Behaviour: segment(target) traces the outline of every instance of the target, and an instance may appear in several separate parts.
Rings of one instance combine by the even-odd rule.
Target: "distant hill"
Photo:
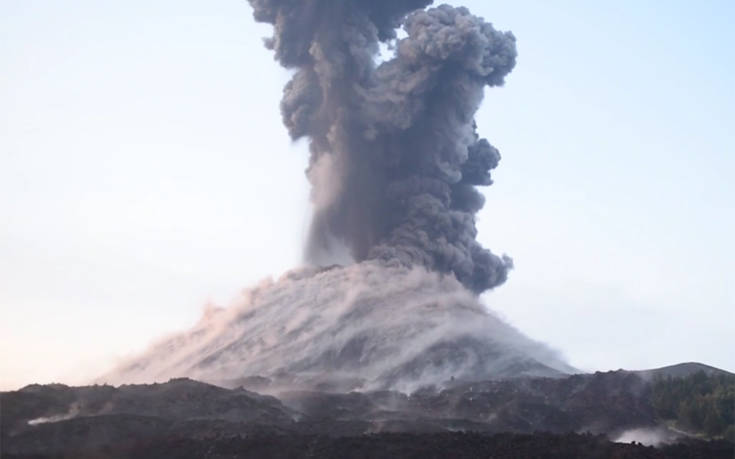
[[[709,376],[722,374],[725,375],[735,376],[735,374],[729,372],[721,369],[697,362],[687,362],[654,369],[635,371],[633,371],[647,381],[659,377],[668,378],[666,377],[681,378],[690,376],[699,372],[703,372]]]

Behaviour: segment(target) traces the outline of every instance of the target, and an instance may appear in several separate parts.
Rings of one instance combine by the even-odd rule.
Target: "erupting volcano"
[[[490,172],[500,163],[499,151],[478,134],[474,118],[487,86],[500,86],[516,62],[515,38],[463,9],[444,5],[426,10],[429,0],[250,0],[256,20],[274,25],[274,36],[265,41],[283,67],[295,71],[281,102],[284,123],[293,139],[308,138],[311,155],[307,175],[312,186],[313,217],[304,258],[308,266],[249,290],[229,309],[210,309],[194,329],[168,338],[101,379],[113,383],[156,381],[185,376],[226,385],[263,380],[274,387],[328,387],[342,390],[388,388],[408,390],[453,380],[484,380],[527,375],[559,376],[574,370],[548,348],[527,338],[488,312],[476,296],[505,282],[513,263],[509,257],[496,255],[476,242],[475,214],[484,206],[484,197],[475,187],[493,184]],[[381,45],[393,55],[382,60]]]

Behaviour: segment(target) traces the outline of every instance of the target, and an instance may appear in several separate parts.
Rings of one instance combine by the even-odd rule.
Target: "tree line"
[[[723,437],[735,442],[735,376],[726,374],[708,374],[702,371],[683,378],[662,377],[654,380],[653,387],[652,402],[657,415],[664,420],[673,421],[676,427],[689,432],[700,433],[710,437]]]

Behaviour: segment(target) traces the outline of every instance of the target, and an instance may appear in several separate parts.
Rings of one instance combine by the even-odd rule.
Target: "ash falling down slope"
[[[556,375],[574,371],[546,347],[528,339],[491,314],[477,301],[478,294],[504,283],[513,264],[509,257],[495,255],[476,241],[475,215],[484,205],[484,197],[475,187],[492,184],[490,172],[500,161],[499,151],[478,135],[474,118],[487,86],[500,86],[515,64],[515,39],[511,33],[498,31],[466,9],[444,5],[426,10],[427,0],[250,0],[256,20],[273,24],[275,36],[265,41],[283,67],[295,70],[281,103],[284,123],[293,139],[308,138],[311,153],[307,175],[312,185],[313,216],[305,257],[312,267],[288,274],[279,280],[247,291],[240,303],[225,310],[210,310],[194,329],[163,341],[102,379],[107,382],[145,382],[185,376],[221,384],[234,384],[249,377],[262,376],[280,386],[411,390],[423,384],[437,384],[450,379],[489,379],[526,375]],[[393,57],[378,64],[380,43],[393,50]],[[347,260],[347,267],[318,268]],[[401,26],[406,33],[399,40],[396,29]]]
[[[366,262],[346,267],[321,270],[310,269],[292,272],[276,282],[268,282],[245,292],[240,302],[226,309],[210,309],[192,330],[170,337],[103,378],[102,382],[125,383],[164,381],[174,377],[184,376],[225,386],[254,385],[260,390],[305,389],[312,388],[341,391],[389,388],[409,392],[425,385],[436,385],[451,380],[482,380],[519,376],[557,376],[573,370],[544,346],[530,340],[492,315],[452,277],[430,273],[421,268],[386,267],[374,262]],[[257,387],[262,381],[257,376],[270,380],[266,386]]]

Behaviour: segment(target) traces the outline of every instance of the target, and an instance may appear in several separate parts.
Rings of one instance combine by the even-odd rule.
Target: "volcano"
[[[255,385],[257,389],[325,389],[342,391],[390,389],[409,392],[424,386],[437,386],[452,381],[470,381],[535,376],[559,377],[575,371],[553,350],[528,338],[493,314],[452,276],[429,272],[420,267],[385,266],[374,262],[364,262],[344,267],[307,268],[291,272],[276,281],[266,281],[247,291],[229,308],[209,308],[196,326],[158,342],[142,355],[133,358],[98,381],[112,384],[160,382],[179,377],[188,377],[228,387]]]

